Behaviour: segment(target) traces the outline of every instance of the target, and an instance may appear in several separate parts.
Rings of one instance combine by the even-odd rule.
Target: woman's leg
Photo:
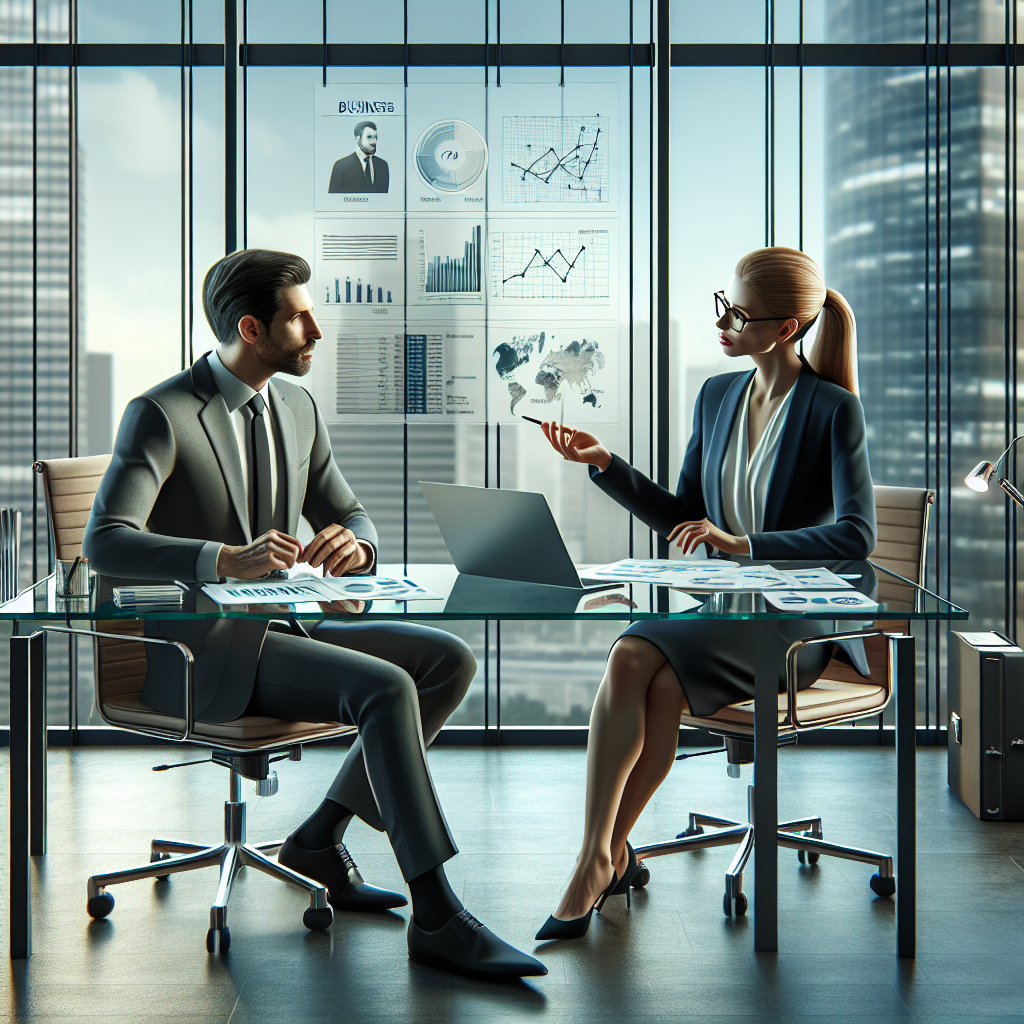
[[[656,646],[639,637],[624,637],[615,644],[609,656],[605,674],[596,696],[591,718],[588,742],[584,837],[576,868],[554,917],[565,920],[581,916],[587,912],[610,881],[612,873],[611,852],[612,834],[625,784],[644,747],[647,716],[648,690],[654,678],[666,663],[665,657]]]
[[[647,694],[643,748],[628,777],[620,800],[611,838],[611,851],[613,866],[620,877],[627,864],[626,840],[644,808],[671,769],[678,746],[679,720],[682,713],[689,710],[684,691],[673,669],[667,663],[659,669],[648,687]]]

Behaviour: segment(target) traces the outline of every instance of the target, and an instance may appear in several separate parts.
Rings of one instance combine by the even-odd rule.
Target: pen
[[[528,422],[533,423],[539,425],[543,425],[542,421],[536,419],[528,416],[523,415],[520,417]]]

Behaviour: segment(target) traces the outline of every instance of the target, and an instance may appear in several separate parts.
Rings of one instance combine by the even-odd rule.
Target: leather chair
[[[277,779],[268,766],[279,759],[301,760],[302,745],[356,732],[354,725],[290,721],[248,715],[225,723],[195,722],[192,717],[192,657],[185,644],[144,636],[144,619],[95,621],[93,629],[70,629],[70,616],[83,617],[77,609],[69,612],[69,626],[45,629],[93,638],[96,707],[103,720],[110,725],[157,738],[209,748],[212,761],[229,770],[229,795],[224,807],[224,841],[209,846],[168,839],[153,839],[149,864],[95,875],[88,879],[88,913],[95,919],[106,917],[114,908],[114,897],[106,889],[113,884],[148,878],[164,881],[173,873],[218,865],[219,881],[216,898],[211,908],[207,945],[209,952],[226,952],[231,942],[225,915],[233,881],[242,867],[248,866],[304,889],[310,900],[302,922],[313,931],[327,928],[334,919],[325,888],[270,859],[284,841],[249,844],[246,838],[246,804],[241,795],[241,778],[254,780],[258,794],[268,797],[277,791]],[[109,455],[39,461],[32,467],[42,475],[53,554],[58,559],[73,559],[81,555],[84,531],[98,486],[111,459]],[[146,676],[149,650],[155,645],[176,648],[181,658],[187,710],[184,719],[152,710],[139,697]],[[294,629],[289,623],[276,623],[277,628]]]
[[[801,733],[881,714],[892,695],[888,634],[907,634],[909,621],[879,620],[870,629],[805,639],[792,645],[787,654],[787,691],[778,697],[779,745],[793,745]],[[876,548],[869,558],[875,564],[920,585],[923,578],[930,507],[934,501],[934,492],[924,489],[878,486],[874,488],[878,527]],[[687,828],[673,840],[635,848],[638,862],[669,854],[724,845],[740,844],[726,874],[723,907],[727,917],[744,915],[748,904],[742,889],[742,873],[754,847],[753,785],[748,788],[748,820],[744,822],[696,812],[689,813]],[[895,894],[892,855],[824,841],[820,815],[777,823],[779,846],[796,850],[800,863],[816,863],[822,854],[877,865],[878,871],[870,880],[871,889],[881,897]],[[726,706],[709,718],[683,714],[681,725],[704,729],[724,740],[730,777],[739,777],[739,765],[753,763],[754,702],[750,700]],[[805,646],[862,638],[871,675],[867,679],[846,662],[833,657],[820,678],[810,687],[797,691],[797,659]],[[879,600],[886,601],[886,592],[899,586],[880,573],[878,584]],[[644,863],[633,879],[634,888],[641,888],[650,882],[650,870]]]

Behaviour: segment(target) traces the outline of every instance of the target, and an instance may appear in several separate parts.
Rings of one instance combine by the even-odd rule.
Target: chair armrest
[[[795,642],[789,647],[786,657],[787,703],[785,720],[789,721],[793,729],[797,732],[821,728],[821,722],[803,724],[799,720],[797,694],[797,669],[799,652],[804,647],[832,643],[838,640],[864,639],[875,636],[883,635],[883,631],[875,629],[831,634],[803,639]],[[889,689],[888,672],[885,686]]]
[[[194,658],[189,648],[183,642],[159,638],[110,633],[87,629],[58,626],[41,625],[37,627],[42,631],[111,639],[126,642],[136,642],[175,647],[182,655],[184,663],[185,728],[183,735],[170,737],[179,743],[191,739],[194,729]]]

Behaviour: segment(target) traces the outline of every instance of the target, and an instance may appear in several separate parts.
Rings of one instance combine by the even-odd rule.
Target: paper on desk
[[[441,595],[406,578],[396,579],[372,576],[344,577],[320,577],[305,573],[296,575],[285,581],[238,581],[221,584],[204,584],[203,591],[219,605],[250,604],[265,604],[351,600],[368,600],[381,598],[396,601],[423,600],[441,600]]]
[[[853,584],[839,577],[823,566],[818,568],[778,570],[792,582],[789,589],[798,590],[814,589],[833,590],[853,589]]]
[[[816,613],[841,612],[864,609],[874,611],[878,609],[878,604],[857,591],[852,589],[838,592],[796,591],[766,591],[764,595],[766,602],[782,611],[803,612],[812,611]]]
[[[714,559],[687,561],[664,559],[624,559],[617,562],[593,568],[583,568],[579,570],[581,576],[587,578],[607,579],[611,581],[676,586],[695,575],[702,576],[740,567],[736,562]]]

